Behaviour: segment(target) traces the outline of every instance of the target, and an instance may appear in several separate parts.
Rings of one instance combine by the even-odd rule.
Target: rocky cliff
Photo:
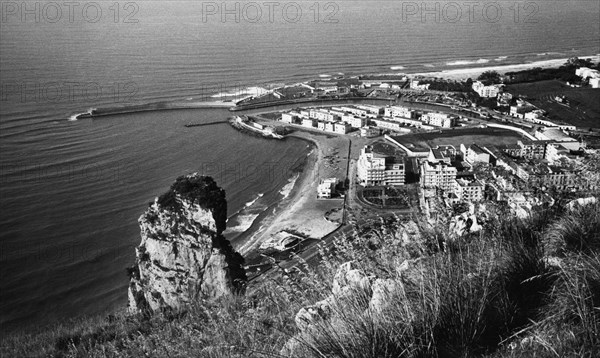
[[[193,174],[178,178],[168,191],[153,202],[139,219],[141,234],[141,242],[136,251],[136,262],[130,271],[131,280],[129,287],[129,309],[136,312],[165,309],[179,309],[198,299],[210,299],[241,292],[245,286],[245,275],[242,256],[233,250],[230,244],[222,235],[226,225],[227,213],[227,204],[224,190],[218,187],[212,178]]]

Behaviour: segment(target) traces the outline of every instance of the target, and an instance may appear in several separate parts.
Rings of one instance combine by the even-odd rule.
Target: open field
[[[441,145],[454,145],[458,151],[460,144],[470,145],[476,143],[482,146],[490,146],[502,144],[511,144],[515,143],[519,140],[528,140],[517,133],[509,130],[489,128],[470,128],[466,129],[456,129],[433,132],[408,134],[400,136],[393,136],[397,141],[409,147],[418,148],[435,147]]]
[[[548,117],[552,120],[560,120],[581,127],[600,127],[600,101],[597,100],[600,96],[600,89],[584,88],[573,88],[557,80],[550,81],[541,81],[537,82],[508,85],[505,90],[515,95],[526,97],[531,103],[548,112]],[[553,99],[557,96],[564,96],[570,102],[568,106],[558,103]]]

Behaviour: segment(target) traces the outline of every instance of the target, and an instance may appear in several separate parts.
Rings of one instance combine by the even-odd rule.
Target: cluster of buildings
[[[433,189],[441,192],[445,201],[450,204],[461,202],[476,202],[485,199],[508,201],[509,204],[527,201],[528,195],[534,187],[543,188],[553,188],[559,190],[574,190],[591,189],[582,187],[576,170],[555,164],[561,156],[570,155],[571,151],[557,142],[547,141],[519,141],[513,145],[481,146],[474,143],[470,145],[461,144],[458,149],[451,145],[429,148],[427,153],[420,153],[416,156],[419,184],[424,190]],[[357,169],[359,184],[365,186],[375,186],[404,185],[407,173],[404,163],[404,158],[396,158],[376,153],[368,146],[361,151]],[[396,145],[401,137],[385,136]],[[486,164],[484,171],[474,170],[478,163]]]
[[[365,105],[360,105],[324,108],[303,109],[298,111],[293,111],[282,114],[281,121],[285,123],[296,124],[309,128],[314,128],[328,132],[342,134],[359,129],[361,136],[371,137],[379,135],[382,129],[405,133],[412,131],[407,127],[414,127],[427,130],[433,130],[437,128],[449,128],[456,125],[459,116],[446,113],[416,111],[407,107],[397,106],[387,106]]]

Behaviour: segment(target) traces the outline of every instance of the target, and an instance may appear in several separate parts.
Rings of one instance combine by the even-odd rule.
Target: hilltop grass
[[[422,223],[419,238],[412,235],[410,243],[403,240],[404,223],[394,220],[357,229],[350,237],[338,240],[330,249],[322,249],[323,263],[314,269],[305,264],[289,272],[281,270],[278,278],[266,283],[247,297],[234,297],[211,303],[199,302],[184,312],[163,312],[148,317],[119,314],[106,319],[91,318],[56,326],[36,334],[13,335],[3,340],[0,353],[4,356],[69,357],[120,357],[141,356],[164,357],[279,357],[290,356],[281,348],[294,346],[294,357],[593,357],[600,355],[600,204],[592,204],[570,212],[559,208],[544,210],[525,222],[500,215],[484,224],[484,231],[451,238],[444,223],[432,227]],[[359,291],[333,302],[327,317],[300,335],[293,318],[300,309],[323,299],[332,292],[332,281],[339,264],[353,260],[366,273],[388,280],[393,287],[386,305],[376,312],[369,309],[370,292]],[[411,270],[402,271],[398,269],[405,260],[412,260]]]

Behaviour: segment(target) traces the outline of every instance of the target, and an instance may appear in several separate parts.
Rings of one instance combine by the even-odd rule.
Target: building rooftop
[[[476,144],[472,144],[469,148],[477,154],[487,154],[487,152],[482,148],[478,145]]]

